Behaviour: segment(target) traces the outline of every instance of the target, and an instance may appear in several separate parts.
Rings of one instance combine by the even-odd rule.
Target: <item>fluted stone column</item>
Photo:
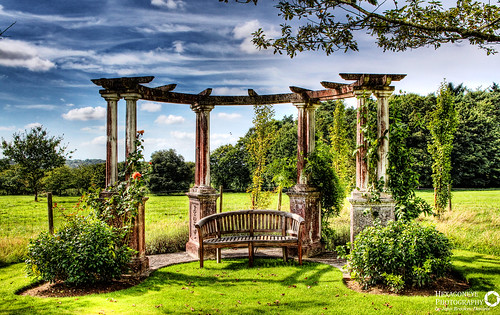
[[[102,97],[106,100],[107,104],[107,122],[106,127],[107,131],[106,152],[106,186],[109,186],[117,182],[118,178],[118,153],[117,130],[118,130],[117,123],[117,108],[118,102],[120,98],[117,93],[101,93]]]
[[[198,251],[199,245],[197,231],[194,226],[197,221],[206,216],[216,213],[216,201],[219,196],[214,188],[210,187],[210,113],[214,106],[193,104],[191,108],[196,114],[195,163],[195,186],[191,188],[187,194],[189,198],[190,217],[189,228],[189,240],[186,246],[186,250],[192,257],[198,257]],[[216,251],[206,252],[206,256],[212,256]]]
[[[315,111],[320,104],[306,103],[293,104],[298,108],[298,145],[297,156],[298,160],[297,165],[297,184],[287,194],[290,199],[290,211],[299,215],[305,219],[305,225],[302,236],[303,246],[303,254],[306,256],[313,256],[322,252],[323,250],[321,243],[321,210],[320,193],[315,187],[310,185],[304,171],[306,166],[306,158],[315,148]]]
[[[136,150],[136,145],[135,143],[137,131],[137,102],[141,97],[141,95],[137,93],[124,93],[120,95],[126,100],[126,137],[125,156],[128,157],[128,155]]]
[[[357,234],[363,230],[366,226],[372,226],[375,220],[379,220],[382,224],[386,224],[390,220],[394,220],[394,201],[391,195],[385,192],[381,192],[378,202],[372,199],[369,189],[369,173],[368,168],[369,162],[366,156],[368,148],[362,130],[362,126],[366,124],[367,110],[365,106],[366,99],[370,97],[372,91],[359,89],[355,92],[358,99],[357,139],[356,170],[356,188],[349,199],[351,206],[351,222],[350,235],[351,243],[353,243]],[[387,175],[389,144],[389,117],[388,98],[392,93],[394,87],[386,87],[386,90],[377,90],[373,91],[377,99],[377,133],[380,143],[378,151],[379,159],[377,162],[377,180],[383,179],[386,186],[387,182]]]

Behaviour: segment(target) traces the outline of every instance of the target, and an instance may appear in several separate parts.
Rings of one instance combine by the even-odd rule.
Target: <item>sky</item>
[[[220,2],[216,0],[84,0],[76,1],[2,0],[0,7],[0,29],[4,29],[15,21],[15,25],[5,33],[9,36],[0,40],[0,137],[10,142],[13,134],[41,125],[53,136],[63,136],[69,150],[76,150],[71,157],[77,159],[97,158],[105,159],[105,124],[106,102],[99,95],[99,88],[90,79],[130,76],[154,76],[151,87],[177,83],[175,91],[196,94],[208,88],[213,88],[212,95],[246,95],[248,88],[254,89],[258,94],[288,93],[291,85],[319,90],[321,81],[343,82],[338,73],[407,73],[405,80],[393,83],[397,92],[410,92],[424,95],[435,92],[443,81],[461,83],[472,89],[483,89],[499,81],[500,55],[487,56],[484,51],[464,43],[445,45],[438,49],[424,48],[399,53],[383,52],[368,35],[364,35],[358,40],[360,52],[336,53],[327,57],[322,51],[301,53],[293,59],[285,55],[276,55],[271,51],[260,51],[251,44],[251,33],[262,27],[270,37],[279,33],[282,21],[274,7],[278,1],[260,1],[258,5]],[[188,161],[194,161],[195,115],[187,105],[138,101],[138,130],[144,130],[146,159],[155,151],[173,148]],[[228,143],[234,143],[252,126],[252,106],[236,107],[220,106],[211,111],[211,150]],[[119,101],[119,140],[120,160],[124,157],[125,101]],[[291,104],[275,105],[276,119],[286,115],[296,115],[296,109]]]

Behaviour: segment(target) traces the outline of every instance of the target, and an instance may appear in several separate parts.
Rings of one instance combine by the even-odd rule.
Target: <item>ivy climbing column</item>
[[[297,166],[297,184],[287,193],[290,199],[290,211],[299,215],[305,219],[305,225],[302,238],[303,245],[302,249],[305,256],[313,256],[322,252],[321,237],[321,213],[320,194],[318,190],[309,184],[305,173],[306,161],[308,154],[315,150],[315,112],[319,105],[318,103],[313,103],[307,102],[305,103],[297,103],[293,105],[298,108],[298,148],[297,155],[298,159]]]
[[[197,231],[194,225],[197,221],[206,216],[216,213],[216,201],[219,196],[214,188],[210,187],[210,113],[214,106],[212,105],[201,105],[195,104],[190,107],[196,114],[195,162],[195,184],[187,194],[189,198],[189,212],[190,216],[189,229],[189,240],[186,246],[186,250],[192,257],[198,257],[198,251],[199,245]],[[211,256],[216,252],[205,254]]]

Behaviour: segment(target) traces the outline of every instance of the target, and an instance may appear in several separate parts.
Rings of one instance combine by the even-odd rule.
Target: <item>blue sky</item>
[[[426,48],[400,53],[384,53],[373,44],[373,39],[363,34],[359,42],[360,52],[338,53],[326,57],[322,51],[303,53],[292,59],[265,51],[258,51],[251,45],[251,33],[261,26],[269,35],[277,34],[281,20],[273,7],[278,1],[261,1],[257,7],[252,4],[221,3],[217,0],[105,0],[59,1],[3,0],[0,5],[0,30],[17,21],[7,33],[9,37],[0,40],[0,136],[9,141],[13,133],[41,124],[53,135],[63,135],[71,150],[76,149],[73,158],[105,158],[105,102],[98,93],[99,89],[89,79],[109,77],[154,75],[155,79],[149,86],[158,86],[177,82],[177,92],[197,93],[209,87],[213,88],[213,95],[245,95],[248,87],[260,94],[289,92],[288,87],[294,85],[312,89],[321,89],[320,81],[342,81],[337,73],[346,72],[381,73],[405,73],[409,76],[402,81],[394,83],[396,90],[426,94],[435,91],[443,80],[456,83],[463,83],[470,88],[486,88],[493,82],[499,83],[500,55],[486,56],[485,52],[465,43],[445,46],[437,50]],[[157,150],[174,148],[188,160],[194,160],[194,144],[195,114],[185,105],[138,102],[138,129],[145,129],[146,156]],[[216,107],[211,113],[211,149],[226,143],[234,143],[251,127],[252,107]],[[123,158],[125,103],[122,99],[119,106],[121,158]],[[277,118],[296,113],[296,109],[290,105],[276,105]]]

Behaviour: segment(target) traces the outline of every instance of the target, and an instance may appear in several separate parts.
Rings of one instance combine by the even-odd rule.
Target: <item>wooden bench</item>
[[[270,210],[240,210],[220,213],[207,216],[198,221],[195,225],[198,233],[199,241],[199,252],[200,268],[203,268],[204,254],[204,248],[216,248],[216,254],[217,262],[220,263],[221,259],[221,248],[227,248],[248,247],[249,255],[249,266],[253,266],[254,247],[283,247],[283,258],[286,262],[288,254],[287,251],[288,247],[298,247],[298,254],[299,264],[302,264],[302,247],[301,238],[304,221],[299,215],[287,212]]]

